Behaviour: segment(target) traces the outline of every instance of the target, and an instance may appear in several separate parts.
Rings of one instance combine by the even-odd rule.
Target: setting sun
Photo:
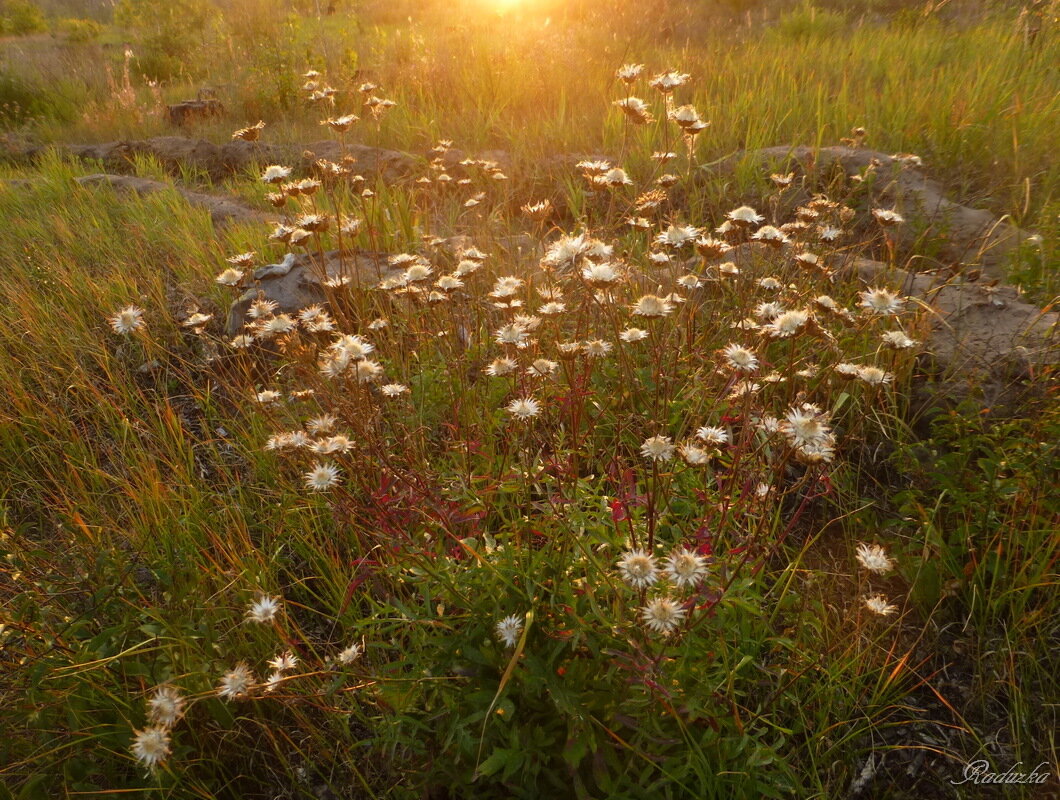
[[[533,4],[536,0],[481,0],[497,11],[503,13],[516,10]]]

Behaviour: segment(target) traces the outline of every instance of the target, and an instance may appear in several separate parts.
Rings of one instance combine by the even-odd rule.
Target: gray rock
[[[92,145],[60,144],[31,147],[21,152],[22,156],[32,159],[51,149],[79,159],[102,162],[107,172],[125,172],[130,170],[136,156],[152,156],[174,173],[184,166],[200,170],[215,180],[223,179],[235,173],[255,171],[262,165],[277,163],[296,167],[307,172],[315,160],[321,158],[338,161],[346,154],[356,159],[356,170],[366,178],[394,180],[411,175],[420,160],[402,152],[350,143],[343,149],[339,142],[332,140],[319,141],[305,146],[286,146],[260,142],[233,140],[219,145],[205,140],[178,136],[162,136],[144,140],[126,140]]]
[[[325,252],[323,266],[319,256],[307,254],[297,255],[288,253],[282,263],[262,266],[254,271],[255,285],[247,289],[230,307],[226,329],[227,336],[239,335],[248,321],[247,312],[251,304],[260,297],[277,302],[277,313],[294,314],[306,307],[316,304],[327,304],[332,293],[338,290],[324,286],[325,279],[349,276],[351,286],[369,287],[386,278],[394,276],[402,272],[389,267],[387,254],[362,251],[345,252],[340,259],[339,251]]]
[[[893,207],[906,218],[906,223],[889,229],[901,245],[914,250],[922,250],[927,243],[938,249],[939,266],[965,267],[979,266],[990,275],[1000,277],[1008,263],[1012,250],[1032,235],[986,210],[971,208],[949,200],[942,185],[929,179],[920,167],[881,152],[847,147],[780,146],[745,152],[703,169],[704,178],[716,170],[728,171],[749,160],[763,170],[793,171],[810,179],[812,185],[825,185],[838,174],[845,179],[871,169],[874,173],[869,189],[874,200],[882,206]]]
[[[295,265],[297,258],[294,253],[287,253],[281,263],[266,265],[255,270],[254,275],[255,280],[260,281],[264,279],[275,278],[280,278],[286,276]]]
[[[219,226],[233,222],[269,222],[276,218],[256,209],[235,198],[225,197],[197,192],[163,182],[130,176],[99,173],[74,179],[77,183],[84,186],[101,185],[105,184],[118,189],[144,194],[173,189],[183,196],[189,204],[207,209],[214,224]]]
[[[925,309],[930,321],[930,332],[925,343],[927,353],[921,360],[933,380],[931,387],[923,387],[922,400],[938,404],[976,396],[986,408],[1019,404],[1027,380],[1036,370],[1057,365],[1060,360],[1060,315],[1027,303],[1013,287],[966,281],[958,275],[945,279],[938,276],[889,268],[880,262],[858,259],[853,266],[857,275],[867,286],[878,285],[896,286]]]

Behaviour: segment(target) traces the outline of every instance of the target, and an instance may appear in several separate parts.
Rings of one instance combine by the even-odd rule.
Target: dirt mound
[[[76,183],[87,186],[106,184],[118,189],[144,194],[173,189],[180,193],[190,205],[204,208],[208,210],[215,225],[219,226],[233,222],[269,222],[276,219],[236,199],[196,192],[166,183],[137,177],[99,173],[76,178]]]
[[[838,176],[848,183],[854,175],[868,189],[875,204],[895,209],[904,216],[906,223],[890,229],[902,247],[916,253],[935,251],[934,266],[955,267],[980,266],[989,274],[1001,277],[1013,249],[1032,235],[985,210],[968,207],[947,199],[943,185],[926,177],[915,156],[892,156],[881,152],[847,147],[780,146],[745,152],[714,166],[713,170],[728,170],[748,161],[767,171],[795,171],[798,176],[807,176],[810,186],[827,186]]]

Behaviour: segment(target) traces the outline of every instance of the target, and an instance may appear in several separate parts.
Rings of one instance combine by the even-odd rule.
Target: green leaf
[[[563,751],[563,758],[572,768],[576,768],[588,753],[588,745],[587,738],[583,735],[577,735],[567,741]]]
[[[504,768],[510,761],[513,755],[514,751],[506,748],[498,748],[486,759],[479,766],[478,771],[481,775],[490,776]]]

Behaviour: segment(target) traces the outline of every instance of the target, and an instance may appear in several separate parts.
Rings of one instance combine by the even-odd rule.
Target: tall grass
[[[291,75],[310,66],[325,68],[340,92],[352,92],[363,77],[382,84],[401,103],[381,127],[360,133],[368,143],[420,151],[444,134],[464,147],[509,149],[521,166],[541,168],[554,154],[602,149],[614,153],[621,145],[621,127],[609,123],[597,97],[613,88],[612,66],[617,59],[646,62],[658,69],[681,63],[697,77],[691,98],[713,124],[699,142],[698,157],[705,163],[753,147],[835,141],[859,124],[870,130],[869,145],[887,152],[916,152],[964,202],[984,205],[1029,226],[1056,197],[1058,181],[1052,131],[1060,110],[1056,68],[1060,40],[1047,32],[1029,46],[1012,16],[991,16],[969,25],[930,19],[919,25],[847,22],[836,35],[808,37],[790,26],[703,25],[690,16],[671,25],[638,24],[629,10],[612,13],[612,19],[561,20],[528,10],[519,17],[467,12],[449,17],[427,6],[408,22],[373,24],[372,18],[276,19],[266,42],[220,36],[194,57],[202,73],[196,84],[168,88],[167,98],[184,100],[202,85],[220,86],[228,109],[239,123],[265,117],[295,142],[319,139],[315,115],[301,111]],[[101,140],[166,132],[162,116],[145,120],[107,101],[105,86],[98,85],[99,102],[74,124],[44,124],[40,135],[55,140]],[[229,19],[234,30],[261,30],[266,18],[247,6],[245,19]],[[200,131],[221,140],[234,125],[226,121]],[[285,98],[283,106],[269,105],[278,94]]]
[[[377,29],[366,33],[368,73],[328,75],[345,89],[361,78],[381,81],[399,105],[356,129],[365,140],[421,150],[447,134],[473,149],[502,145],[514,155],[504,178],[492,164],[421,163],[423,182],[359,184],[342,175],[305,190],[286,185],[285,220],[332,228],[288,247],[251,225],[217,230],[173,190],[139,197],[74,183],[81,168],[51,156],[0,189],[0,240],[0,590],[3,594],[0,772],[4,797],[124,791],[178,797],[498,797],[832,797],[943,790],[974,757],[1000,767],[1052,759],[1056,654],[1056,444],[1060,420],[1047,371],[1036,404],[1011,421],[967,409],[911,420],[906,399],[919,370],[912,351],[884,348],[884,330],[924,339],[926,322],[883,291],[881,315],[841,268],[857,255],[887,255],[888,229],[852,221],[841,194],[811,210],[848,231],[842,245],[830,245],[814,224],[787,228],[788,246],[750,245],[738,226],[718,241],[679,244],[681,225],[713,230],[739,201],[740,187],[695,176],[659,99],[652,100],[658,123],[631,130],[610,102],[624,95],[600,32],[582,24],[556,29],[533,17],[462,23],[448,30]],[[852,28],[846,44],[751,31],[737,52],[711,42],[642,52],[654,64],[684,64],[698,79],[678,93],[714,123],[697,138],[699,161],[786,139],[827,142],[861,123],[884,150],[909,150],[971,177],[954,152],[988,142],[1020,165],[1056,106],[1039,71],[1015,69],[1021,45],[994,21],[949,40],[930,25],[903,32]],[[233,254],[254,249],[258,264],[338,250],[339,270],[352,271],[344,246],[402,255],[381,285],[373,274],[328,292],[329,332],[304,321],[276,335],[271,311],[245,326],[250,348],[223,333],[232,290],[215,282]],[[958,97],[955,59],[985,71],[959,94],[971,124],[963,129],[921,96],[900,95],[935,74],[934,97]],[[187,707],[157,731],[170,745],[156,764],[135,747],[159,720],[148,704],[161,686],[179,691]],[[547,162],[556,151],[619,155],[632,183],[603,188],[593,167]],[[541,198],[541,174],[570,217],[527,219],[518,207]],[[769,188],[769,226],[810,197],[798,186]],[[686,547],[695,575],[637,580],[648,554],[659,571]],[[1021,133],[1006,152],[994,127],[1018,92]],[[282,135],[321,137],[318,106],[290,116]],[[664,169],[678,181],[658,211],[637,202]],[[118,333],[111,315],[130,304],[143,310],[144,328]],[[881,39],[925,66],[883,70]],[[105,114],[75,132],[103,136],[127,123]],[[761,362],[743,372],[723,347],[744,344]],[[771,324],[770,300],[808,315]],[[863,546],[881,544],[890,562],[876,574]],[[264,188],[236,175],[233,188],[260,203]],[[269,678],[267,662],[288,650],[298,662]],[[240,662],[257,676],[244,691],[230,689]],[[665,144],[681,154],[664,167],[648,157]],[[792,258],[803,248],[821,255],[826,270]],[[335,214],[360,225],[340,243]],[[1053,192],[1049,170],[1038,171],[1033,192]],[[793,55],[789,73],[776,69],[778,47]],[[159,165],[141,161],[135,170],[163,179]],[[670,597],[673,625],[653,602]],[[275,597],[274,616],[254,607]]]

